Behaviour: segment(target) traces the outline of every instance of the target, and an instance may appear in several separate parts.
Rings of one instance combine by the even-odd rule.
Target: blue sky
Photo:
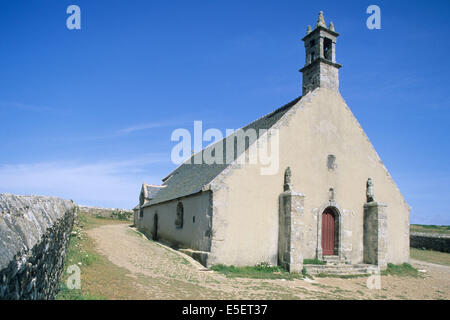
[[[202,120],[205,128],[238,128],[301,95],[301,76],[298,70],[304,63],[303,37],[307,26],[316,22],[318,12],[323,9],[327,23],[332,19],[339,34],[336,60],[344,66],[340,71],[341,93],[366,132],[412,209],[411,223],[450,224],[450,215],[445,203],[450,197],[449,143],[450,95],[448,79],[449,63],[450,1],[444,1],[210,1],[162,1],[44,0],[12,1],[0,0],[0,191],[23,194],[47,194],[72,199],[81,204],[114,207],[131,207],[136,204],[141,181],[157,183],[176,166],[170,162],[170,152],[175,143],[170,141],[171,132],[178,127],[192,128],[194,120]],[[66,8],[72,3],[81,7],[82,30],[66,29]],[[366,8],[374,3],[381,8],[381,30],[368,30]]]

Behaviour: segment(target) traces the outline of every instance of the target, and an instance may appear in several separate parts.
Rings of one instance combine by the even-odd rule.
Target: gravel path
[[[313,280],[279,280],[228,278],[221,274],[206,270],[199,264],[185,255],[143,237],[125,224],[117,224],[103,226],[86,231],[94,241],[98,252],[106,256],[110,262],[129,271],[127,275],[139,294],[136,298],[149,299],[446,299],[450,299],[450,267],[442,266],[414,260],[413,264],[419,269],[427,270],[419,278],[386,276],[381,277],[381,289],[377,290],[367,288],[366,284],[367,278],[342,279],[338,278],[317,278]]]

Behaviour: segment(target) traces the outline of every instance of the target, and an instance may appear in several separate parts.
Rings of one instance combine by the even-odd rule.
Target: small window
[[[315,45],[315,40],[311,40],[310,43],[310,47],[314,47]]]
[[[195,216],[193,216],[193,223],[195,223]]]
[[[327,166],[329,170],[333,170],[336,169],[337,166],[336,161],[336,156],[331,154],[329,156],[328,154],[327,162]]]
[[[139,215],[140,218],[143,218],[143,210],[144,209],[140,208]]]
[[[313,62],[316,58],[315,52],[311,52],[311,62]]]
[[[176,218],[175,222],[176,228],[180,229],[183,227],[184,213],[184,208],[182,203],[180,201],[177,206]]]

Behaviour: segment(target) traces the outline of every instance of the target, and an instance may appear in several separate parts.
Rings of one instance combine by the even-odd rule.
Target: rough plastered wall
[[[211,183],[211,188],[214,192],[213,203],[213,233],[210,263],[215,264],[219,263],[239,265],[251,265],[265,261],[273,264],[277,263],[278,219],[278,209],[279,197],[283,190],[284,170],[290,165],[292,172],[292,189],[305,195],[304,201],[305,225],[302,244],[305,258],[315,258],[320,239],[318,233],[319,216],[329,204],[329,189],[333,187],[335,195],[334,204],[340,212],[342,228],[341,237],[343,258],[352,263],[361,263],[363,258],[363,217],[367,179],[371,177],[374,183],[375,200],[387,204],[388,244],[387,262],[400,263],[409,261],[409,208],[388,172],[385,168],[356,119],[338,92],[321,87],[305,95],[274,127],[280,129],[279,171],[274,175],[261,175],[260,166],[247,164],[228,168]],[[328,154],[336,157],[335,167],[332,171],[327,167]]]
[[[138,228],[148,234],[153,236],[154,230],[154,217],[157,212],[158,215],[158,229],[157,233],[158,239],[181,248],[186,248],[200,251],[209,252],[210,248],[211,222],[211,192],[203,192],[194,195],[159,204],[144,208],[143,217],[138,219]],[[180,201],[183,205],[184,211],[184,219],[182,228],[177,228],[175,222],[177,215],[177,206]]]
[[[35,196],[20,196],[9,194],[0,194],[0,299],[53,299],[59,290],[59,279],[63,270],[64,260],[76,211],[76,205],[71,201],[51,197]]]

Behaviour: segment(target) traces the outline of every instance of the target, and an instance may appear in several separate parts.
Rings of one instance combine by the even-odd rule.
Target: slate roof
[[[163,180],[165,188],[161,189],[153,199],[144,204],[144,207],[171,200],[200,192],[204,186],[208,184],[226,168],[231,164],[208,164],[204,163],[200,164],[192,164],[192,157],[177,168]],[[243,130],[254,129],[259,133],[259,129],[269,129],[292,107],[302,98],[299,97],[285,105],[242,128]],[[226,147],[225,138],[220,141],[200,151],[203,153],[210,148],[214,148],[217,144],[222,143],[224,156],[226,152]],[[250,145],[246,145],[235,158],[247,150]],[[235,142],[235,155],[237,152],[237,147]]]
[[[150,200],[155,198],[155,197],[164,186],[160,186],[150,185],[145,184],[144,186],[146,189],[146,199]]]

